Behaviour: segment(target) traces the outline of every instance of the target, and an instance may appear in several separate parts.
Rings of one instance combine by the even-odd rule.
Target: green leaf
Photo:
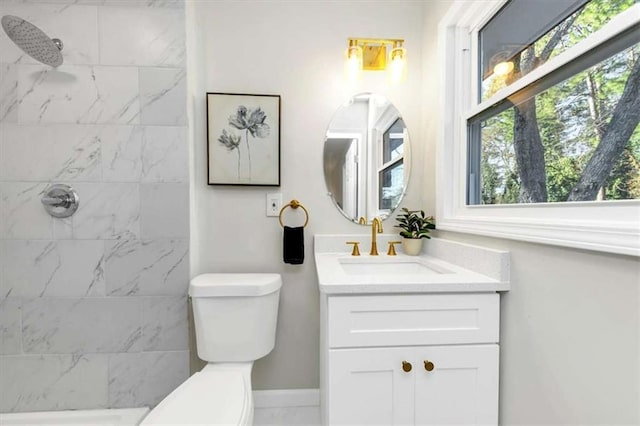
[[[428,234],[430,229],[435,229],[434,217],[430,216],[427,216],[423,210],[410,210],[405,207],[401,209],[402,213],[397,215],[396,218],[397,224],[393,226],[401,229],[400,235],[406,238],[418,239],[421,238],[430,238]]]

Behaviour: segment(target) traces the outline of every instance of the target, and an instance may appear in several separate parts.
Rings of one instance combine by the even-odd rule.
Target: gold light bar
[[[388,39],[366,38],[349,38],[348,40],[350,49],[351,48],[356,45],[362,49],[362,69],[369,71],[381,71],[387,69],[387,44],[392,47],[401,46],[404,41],[403,39]]]

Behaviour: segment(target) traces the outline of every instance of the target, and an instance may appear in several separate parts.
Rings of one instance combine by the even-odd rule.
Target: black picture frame
[[[280,140],[280,109],[281,99],[280,95],[230,93],[206,92],[207,112],[207,185],[258,186],[280,186],[281,165]]]

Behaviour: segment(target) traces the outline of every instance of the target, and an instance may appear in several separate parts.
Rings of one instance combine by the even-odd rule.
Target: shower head
[[[26,53],[33,58],[47,65],[54,67],[60,66],[63,62],[63,58],[61,52],[63,45],[59,39],[50,39],[44,32],[34,25],[18,17],[10,15],[4,15],[1,20],[2,27],[12,41]]]

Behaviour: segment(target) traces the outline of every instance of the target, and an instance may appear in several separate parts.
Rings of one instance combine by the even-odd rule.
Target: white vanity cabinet
[[[322,400],[324,425],[383,425],[498,424],[499,319],[499,294],[492,292],[480,293],[467,293],[339,295],[323,294],[321,310],[322,320]]]
[[[314,252],[320,295],[320,387],[323,424],[335,426],[386,425],[498,425],[498,405],[500,292],[510,290],[509,253],[437,238],[430,239],[420,256],[408,256],[400,253],[396,256],[352,256],[345,248],[345,241],[361,241],[365,248],[371,241],[359,235],[315,235]],[[382,235],[377,238],[381,246],[397,239],[397,235]]]

